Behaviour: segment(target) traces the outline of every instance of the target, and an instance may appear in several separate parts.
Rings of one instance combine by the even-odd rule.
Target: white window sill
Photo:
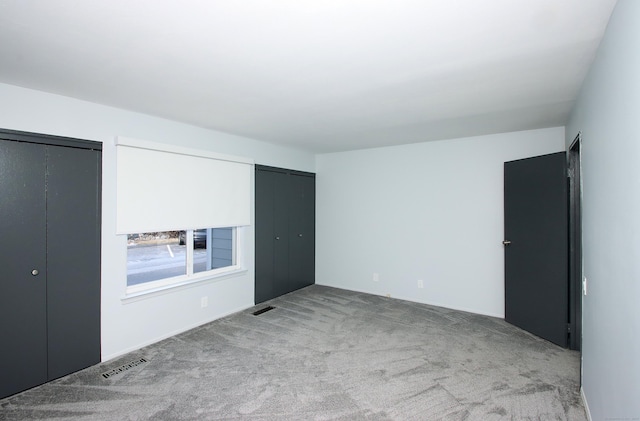
[[[246,268],[238,267],[220,271],[212,271],[200,273],[189,276],[185,275],[153,282],[127,287],[125,294],[121,299],[122,304],[126,304],[174,292],[208,283],[217,282],[244,275],[249,271]]]

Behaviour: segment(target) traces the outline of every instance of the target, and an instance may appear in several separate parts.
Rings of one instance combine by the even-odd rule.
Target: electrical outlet
[[[418,280],[417,283],[417,287],[421,289],[424,288],[424,284],[423,280]]]
[[[204,308],[208,306],[208,298],[209,297],[205,296],[201,298],[201,308]]]
[[[379,274],[377,273],[373,273],[373,280],[374,282],[378,282],[379,280]]]

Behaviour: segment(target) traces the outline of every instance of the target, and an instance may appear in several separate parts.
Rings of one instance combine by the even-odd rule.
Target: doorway
[[[558,345],[575,350],[581,350],[582,318],[582,257],[580,153],[581,138],[579,133],[567,152],[563,152],[508,162],[504,164],[505,178],[505,238],[503,242],[505,254],[505,320]]]
[[[570,325],[569,347],[574,350],[581,351],[582,333],[582,309],[583,279],[582,256],[582,221],[581,217],[582,201],[581,166],[581,133],[577,134],[571,145],[568,152],[569,196],[569,310]]]

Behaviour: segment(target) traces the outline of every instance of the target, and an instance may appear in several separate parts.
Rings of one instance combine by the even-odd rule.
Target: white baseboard
[[[233,310],[224,313],[218,314],[208,319],[202,320],[177,330],[158,337],[148,341],[143,342],[132,347],[107,355],[102,355],[101,363],[108,361],[126,354],[140,349],[176,335],[183,333],[187,331],[222,318],[238,312],[243,311],[254,306],[253,303],[252,305],[242,306]]]
[[[407,301],[439,307],[459,311],[497,318],[504,319],[504,314],[500,314],[487,312],[483,312],[476,310],[456,306],[446,305],[436,302],[420,300],[410,297],[391,295],[391,298]],[[343,286],[316,282],[317,285],[325,286],[340,289],[363,293],[380,296],[386,296],[377,292],[360,289],[350,288],[346,288]]]
[[[587,418],[588,421],[592,421],[592,420],[589,408],[586,397],[584,393],[584,390],[581,386],[580,391],[580,393],[585,410]]]

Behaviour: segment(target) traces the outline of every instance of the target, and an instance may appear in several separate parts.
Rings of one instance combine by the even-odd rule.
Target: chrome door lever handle
[[[506,246],[511,244],[511,241],[507,240],[505,240],[501,243]]]

